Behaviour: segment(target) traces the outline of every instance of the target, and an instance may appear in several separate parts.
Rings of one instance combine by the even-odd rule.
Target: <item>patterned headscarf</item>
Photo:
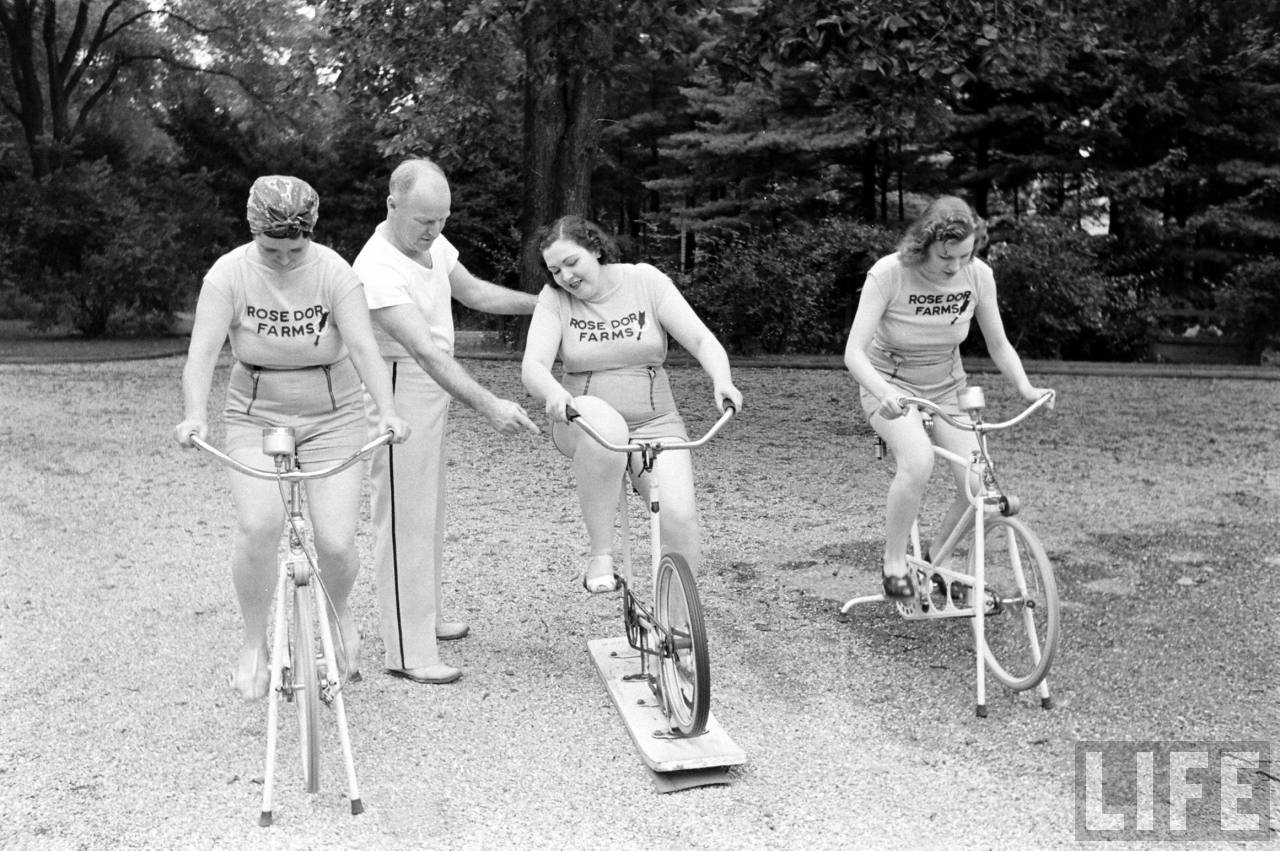
[[[247,206],[247,218],[251,233],[292,238],[311,235],[318,218],[319,196],[307,182],[295,177],[280,175],[258,177],[251,186]]]

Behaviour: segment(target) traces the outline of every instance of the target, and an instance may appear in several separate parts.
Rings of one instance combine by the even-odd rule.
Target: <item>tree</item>
[[[593,177],[599,154],[602,122],[616,71],[634,56],[654,50],[665,55],[669,48],[668,39],[683,18],[698,12],[697,3],[668,4],[665,0],[553,0],[546,2],[516,0],[481,0],[473,5],[458,30],[496,25],[508,25],[524,58],[521,74],[523,128],[522,193],[520,235],[523,246],[521,280],[525,289],[536,289],[545,279],[540,259],[528,248],[537,228],[564,214],[590,215]]]
[[[1056,67],[1072,34],[1059,4],[1044,0],[938,0],[909,4],[876,0],[767,0],[741,26],[741,35],[719,68],[726,82],[750,81],[792,104],[789,114],[756,133],[778,135],[793,127],[798,137],[790,144],[813,144],[815,154],[843,167],[831,174],[858,191],[852,199],[855,211],[867,220],[885,219],[892,171],[914,170],[916,191],[929,191],[940,155],[951,163],[946,188],[954,190],[957,176],[968,187],[978,209],[985,214],[987,193],[1000,174],[994,154],[1003,117],[973,120],[1008,107],[1011,95],[1028,89],[1032,80]],[[965,136],[952,135],[961,126]],[[832,136],[845,138],[842,147]]]
[[[327,15],[340,46],[341,84],[366,104],[377,104],[384,112],[384,149],[388,155],[429,151],[459,184],[469,177],[521,198],[510,243],[527,246],[537,227],[565,213],[591,214],[594,173],[601,155],[601,135],[615,79],[635,56],[671,55],[668,39],[683,21],[698,13],[699,4],[670,4],[662,0],[447,0],[429,5],[405,0],[339,0],[330,4]],[[536,256],[524,255],[521,264],[521,285],[531,290],[541,286],[544,276]],[[496,187],[489,165],[509,178]],[[490,208],[505,216],[498,191]],[[469,182],[462,203],[474,193]]]
[[[1280,211],[1274,204],[1280,168],[1280,5],[1273,0],[1240,0],[1236,2],[1126,0],[1088,7],[1105,38],[1100,47],[1106,96],[1088,105],[1092,128],[1090,161],[1110,202],[1111,230],[1119,242],[1116,261],[1126,270],[1142,271],[1160,294],[1204,308],[1213,307],[1215,289],[1239,266],[1280,254]]]
[[[163,81],[165,74],[195,74],[231,81],[250,98],[267,103],[290,90],[287,82],[307,79],[308,4],[292,0],[283,5],[254,3],[250,0],[174,0],[162,3],[141,0],[0,0],[0,60],[0,108],[19,124],[33,175],[39,179],[74,160],[73,149],[94,118],[113,99],[144,113],[153,108],[144,95]]]

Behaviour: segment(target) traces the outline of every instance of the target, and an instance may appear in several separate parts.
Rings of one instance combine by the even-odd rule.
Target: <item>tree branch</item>
[[[57,64],[58,79],[62,80],[67,79],[74,64],[75,55],[80,52],[80,47],[88,22],[89,4],[88,0],[80,0],[74,24],[71,31],[68,35],[63,53]],[[56,17],[56,0],[46,0],[46,27],[51,17]],[[54,69],[51,64],[50,69],[51,75]],[[110,14],[110,7],[104,14]]]
[[[80,84],[85,75],[102,53],[103,46],[120,32],[142,19],[154,14],[150,11],[139,12],[125,19],[107,34],[107,23],[110,17],[122,4],[125,0],[113,0],[103,12],[87,48],[83,49],[83,55],[81,60],[67,79],[67,87],[69,92]],[[70,59],[73,43],[68,41],[67,50]]]
[[[82,132],[87,121],[87,117],[93,108],[107,93],[119,75],[122,67],[122,62],[116,62],[111,65],[105,78],[83,103],[78,111],[76,121],[71,133],[72,138]]]
[[[267,98],[257,92],[248,80],[227,69],[204,67],[183,61],[171,55],[159,54],[136,54],[122,58],[118,63],[120,69],[127,65],[144,62],[158,62],[168,67],[196,74],[228,79],[237,85],[243,93],[260,105],[267,106],[271,104]]]

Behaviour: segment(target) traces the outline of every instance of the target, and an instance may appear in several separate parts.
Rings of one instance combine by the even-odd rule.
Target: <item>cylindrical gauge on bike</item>
[[[276,427],[272,428],[264,428],[262,432],[263,440],[263,454],[271,456],[285,455],[292,456],[295,450],[295,434],[293,429],[289,427]]]
[[[968,386],[959,392],[958,397],[958,405],[960,409],[966,412],[979,411],[985,408],[985,398],[983,388],[979,386]]]

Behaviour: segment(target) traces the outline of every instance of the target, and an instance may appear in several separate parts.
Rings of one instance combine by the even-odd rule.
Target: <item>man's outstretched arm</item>
[[[474,379],[461,364],[437,345],[431,337],[426,321],[414,304],[400,304],[372,311],[373,320],[408,351],[421,368],[456,399],[479,413],[501,434],[514,434],[523,430],[537,435],[541,431],[518,403],[497,397]]]

